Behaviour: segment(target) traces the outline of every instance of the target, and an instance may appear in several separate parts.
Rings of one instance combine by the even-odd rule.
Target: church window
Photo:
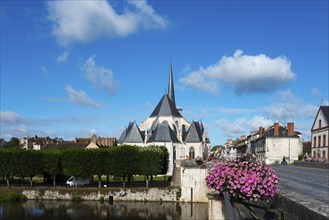
[[[195,159],[195,151],[194,147],[190,147],[189,152],[189,159]]]

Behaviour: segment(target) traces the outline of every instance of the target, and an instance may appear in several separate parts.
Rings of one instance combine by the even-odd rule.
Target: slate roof
[[[199,122],[193,121],[191,124],[191,125],[188,130],[185,138],[185,142],[188,143],[198,142],[202,142],[202,130],[201,126]]]
[[[329,106],[321,106],[320,109],[322,110],[324,117],[329,125]]]
[[[276,137],[288,137],[288,129],[285,127],[279,124],[278,130],[279,132],[278,131],[278,136],[275,136]],[[274,137],[274,130],[274,126],[269,127],[267,130],[264,131],[263,137]],[[300,134],[300,133],[296,131],[295,130],[293,135],[289,135],[289,137],[299,137],[298,134]]]
[[[143,143],[144,141],[144,137],[138,127],[136,123],[134,122],[130,122],[128,128],[122,132],[127,134],[124,136],[126,137],[122,138],[122,139],[124,139],[121,143],[127,142],[128,143]],[[121,141],[123,140],[120,140],[121,138],[120,136],[120,138],[119,140]],[[124,134],[120,135],[123,136]]]
[[[150,117],[165,116],[182,117],[178,110],[177,109],[174,103],[172,102],[167,94],[165,94],[161,99],[154,110],[150,116]]]
[[[118,144],[123,144],[127,135],[127,128],[125,128],[120,137],[118,140]]]
[[[153,132],[148,142],[170,142],[179,143],[179,141],[175,133],[166,122],[164,122],[162,123],[157,125],[156,129]]]
[[[327,122],[328,125],[329,123],[329,106],[320,106],[320,107],[315,118],[313,123],[311,131],[312,130],[313,130],[316,120],[320,111],[324,112],[323,113],[323,115],[325,119]]]

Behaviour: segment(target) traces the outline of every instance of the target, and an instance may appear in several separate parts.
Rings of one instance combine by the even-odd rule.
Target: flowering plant
[[[243,158],[239,158],[232,161],[225,161],[217,163],[209,172],[206,178],[207,186],[212,189],[221,192],[226,192],[235,198],[248,200],[252,201],[256,201],[261,198],[274,197],[276,190],[278,186],[278,177],[275,172],[268,166],[261,162],[245,157]]]
[[[199,156],[198,156],[194,159],[197,161],[202,161],[202,158]]]

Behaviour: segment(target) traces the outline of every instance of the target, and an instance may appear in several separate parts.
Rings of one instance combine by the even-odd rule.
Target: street
[[[276,171],[279,177],[279,186],[281,190],[290,191],[304,196],[310,198],[317,200],[326,204],[329,204],[329,170],[312,168],[295,166],[273,166],[272,168]]]

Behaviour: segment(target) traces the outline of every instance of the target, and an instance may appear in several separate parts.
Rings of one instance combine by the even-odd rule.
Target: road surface
[[[328,205],[329,203],[329,170],[312,168],[295,166],[273,166],[272,168],[276,171],[279,177],[279,186],[281,190],[290,191],[304,196],[310,198],[317,200],[324,203]]]

